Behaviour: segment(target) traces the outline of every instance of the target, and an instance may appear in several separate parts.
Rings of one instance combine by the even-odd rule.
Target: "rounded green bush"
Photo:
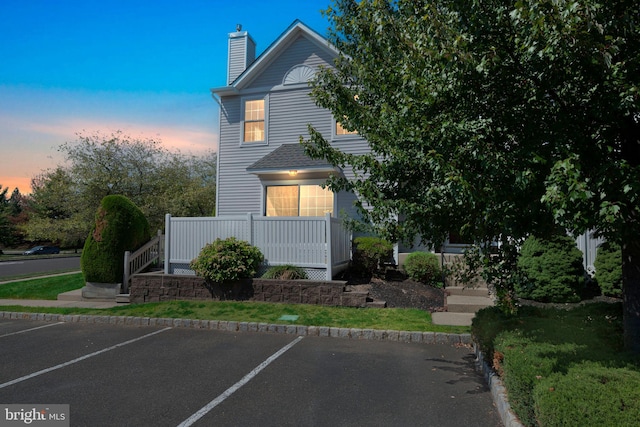
[[[262,276],[262,278],[269,279],[292,280],[301,280],[308,279],[307,275],[303,268],[292,265],[281,265],[270,267]]]
[[[517,297],[543,302],[563,303],[580,301],[580,296],[584,283],[584,270],[582,253],[577,247],[574,239],[565,235],[556,235],[546,239],[531,236],[523,243],[517,263],[520,270],[524,273],[525,279],[516,286]]]
[[[414,252],[408,255],[404,263],[403,268],[406,273],[411,279],[436,287],[443,287],[442,276],[439,257],[433,253],[427,252]]]
[[[244,278],[250,278],[255,275],[260,264],[264,259],[263,255],[259,249],[245,241],[239,240],[234,237],[224,239],[217,239],[213,242],[203,247],[197,258],[191,261],[190,266],[198,276],[204,277],[209,282],[215,284],[222,284],[232,282]]]
[[[365,273],[374,275],[381,266],[383,262],[392,257],[393,251],[393,244],[379,237],[367,236],[362,236],[354,239],[355,247],[353,257],[353,263],[356,268],[361,270]]]
[[[600,288],[603,295],[618,297],[622,297],[622,255],[620,245],[614,243],[604,242],[597,250],[594,266],[596,270],[595,275],[596,282]]]
[[[84,248],[81,257],[81,268],[86,282],[109,283],[122,283],[124,272],[124,252],[137,249],[150,240],[150,227],[146,218],[140,209],[126,197],[121,195],[109,195],[102,199],[101,204],[97,211],[93,228],[85,242]]]

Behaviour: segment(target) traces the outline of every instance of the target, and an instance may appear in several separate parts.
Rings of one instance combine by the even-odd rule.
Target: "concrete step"
[[[452,295],[447,297],[447,311],[454,313],[474,313],[483,308],[494,305],[494,301],[490,297],[472,296],[466,296]]]
[[[386,301],[377,300],[373,300],[371,301],[367,300],[366,305],[366,307],[371,308],[386,308],[387,306]]]
[[[116,303],[121,303],[126,304],[130,303],[130,294],[128,293],[124,294],[120,294],[116,295],[115,300]]]
[[[432,318],[432,323],[437,325],[460,326],[470,326],[475,315],[475,313],[463,313],[441,312],[435,312],[431,314]]]
[[[482,287],[475,287],[453,286],[447,286],[445,289],[448,295],[472,296],[489,297],[489,291],[486,286]]]
[[[82,289],[76,289],[78,290],[69,291],[64,293],[58,294],[57,299],[59,301],[71,301],[78,302],[82,301],[84,302],[88,301],[97,302],[115,302],[114,298],[83,298],[82,293]]]

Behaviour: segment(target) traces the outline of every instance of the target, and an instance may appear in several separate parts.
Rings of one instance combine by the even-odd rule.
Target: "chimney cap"
[[[242,24],[236,24],[236,32],[238,32],[242,31]]]

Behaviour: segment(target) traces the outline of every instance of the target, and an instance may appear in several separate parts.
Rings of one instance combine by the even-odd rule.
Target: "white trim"
[[[336,133],[337,129],[337,125],[338,121],[332,115],[331,120],[332,120],[331,131],[331,140],[333,141],[346,140],[352,140],[358,138],[362,139],[361,135],[357,132],[348,134],[338,134]]]
[[[315,185],[321,186],[327,182],[326,179],[320,179],[294,179],[272,180],[260,180],[261,190],[261,208],[260,216],[266,217],[266,191],[267,187],[272,186]],[[337,193],[332,191],[333,194],[332,209],[331,217],[337,217],[337,204],[338,200]]]
[[[306,84],[314,77],[316,73],[315,69],[308,65],[303,64],[299,64],[290,68],[285,74],[282,83],[283,86],[297,85],[302,83]]]
[[[294,21],[294,24],[287,30],[256,59],[234,82],[233,86],[240,88],[251,83],[255,76],[259,75],[262,70],[266,68],[279,53],[287,48],[298,35],[302,35],[306,37],[318,46],[335,55],[339,54],[338,50],[329,43],[327,39],[317,33],[299,21]]]
[[[247,96],[241,97],[240,114],[239,130],[240,136],[240,145],[244,147],[247,146],[261,146],[268,145],[269,115],[269,94],[264,94],[259,96]],[[260,141],[245,141],[244,129],[245,119],[245,106],[247,101],[251,101],[253,100],[264,100],[264,139]]]

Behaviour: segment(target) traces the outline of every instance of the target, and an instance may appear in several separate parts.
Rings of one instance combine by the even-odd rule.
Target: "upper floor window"
[[[245,99],[243,102],[243,131],[242,142],[262,142],[266,141],[265,134],[266,125],[265,127],[266,107],[265,98],[259,99]]]
[[[345,135],[356,135],[358,131],[349,131],[342,126],[340,122],[336,121],[335,134],[336,136]]]

